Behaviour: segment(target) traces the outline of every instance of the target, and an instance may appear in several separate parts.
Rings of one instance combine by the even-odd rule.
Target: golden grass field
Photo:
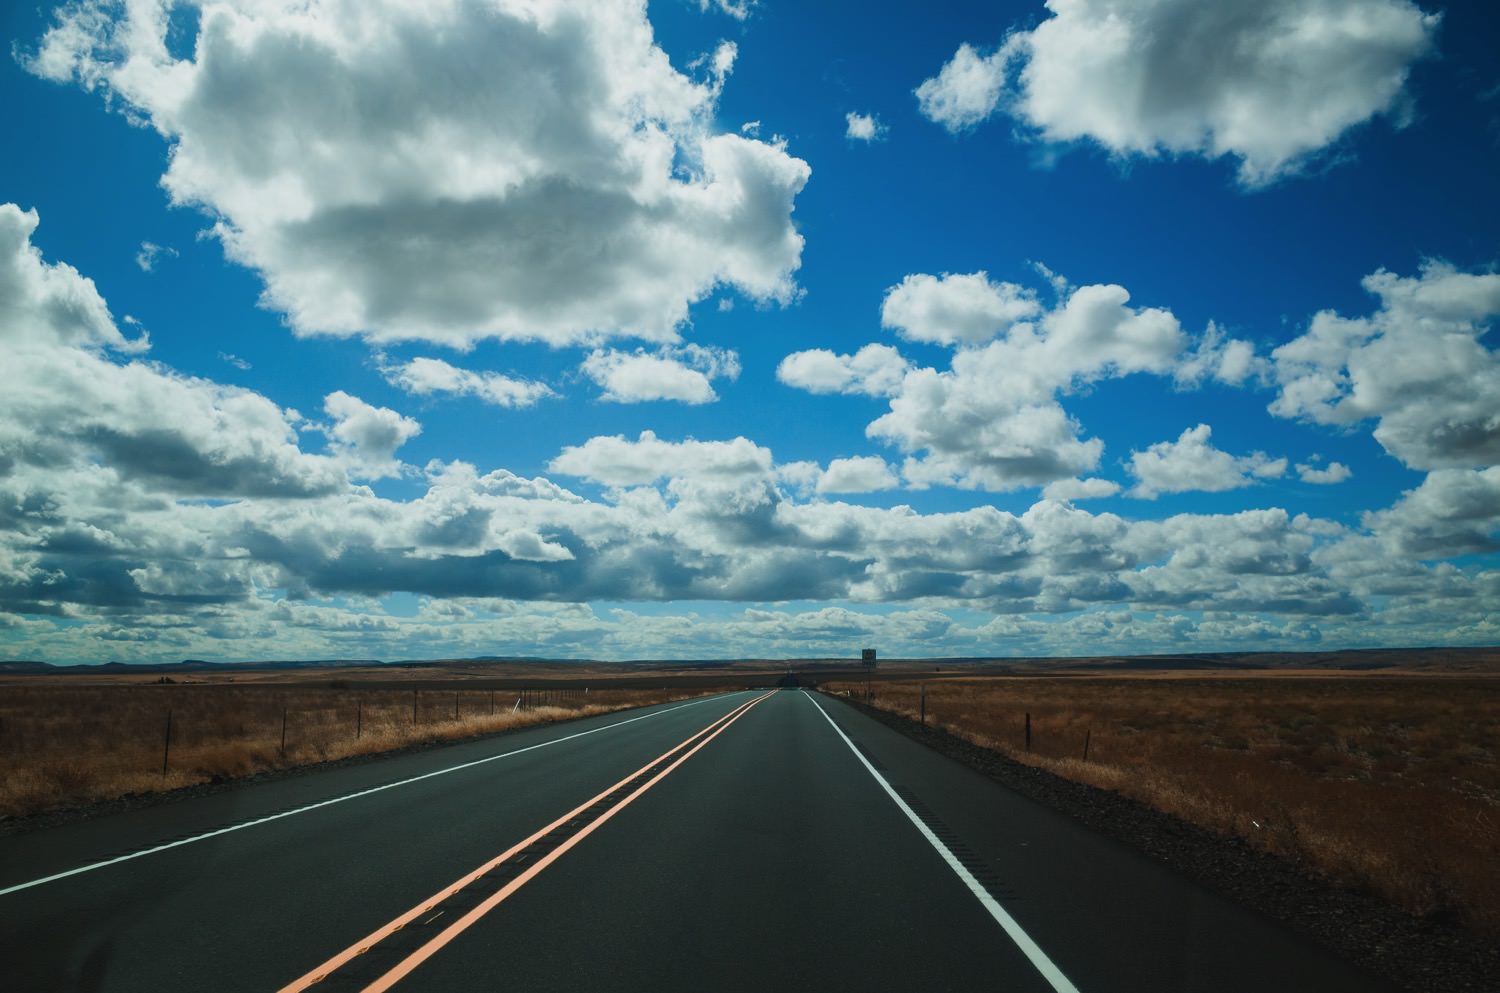
[[[1329,674],[1236,676],[1168,675],[943,678],[927,680],[927,721],[958,736],[1073,780],[1122,793],[1166,812],[1310,866],[1342,885],[1367,888],[1416,913],[1448,918],[1489,936],[1500,937],[1500,677]],[[921,705],[919,680],[874,683],[872,705],[916,718]],[[866,682],[826,682],[820,689],[864,697]],[[1031,752],[1024,750],[1025,714],[1031,714]]]
[[[709,687],[561,687],[538,683],[525,690],[464,688],[462,683],[416,688],[369,688],[344,678],[328,680],[321,682],[221,682],[163,686],[131,679],[82,684],[75,679],[25,680],[0,686],[0,817],[21,816],[139,793],[153,792],[333,759],[384,752],[415,744],[455,739],[701,695]]]

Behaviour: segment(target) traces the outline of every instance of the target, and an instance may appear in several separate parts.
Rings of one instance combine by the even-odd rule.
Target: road
[[[0,968],[10,993],[69,991],[328,991],[615,990],[685,991],[984,990],[1048,993],[1299,991],[1376,993],[1389,988],[1303,940],[901,736],[836,700],[800,690],[737,693],[594,718],[236,789],[0,840]]]

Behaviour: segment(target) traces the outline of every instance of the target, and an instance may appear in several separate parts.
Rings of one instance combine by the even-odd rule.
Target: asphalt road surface
[[[276,781],[0,840],[0,986],[10,993],[70,991],[536,991],[551,990],[748,991],[929,990],[1372,993],[1390,988],[1263,918],[1239,908],[824,696],[797,690],[737,693],[601,717]]]

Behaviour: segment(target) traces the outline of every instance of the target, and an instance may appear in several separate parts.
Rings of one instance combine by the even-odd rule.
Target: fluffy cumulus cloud
[[[457,367],[443,360],[429,357],[417,357],[403,363],[383,364],[381,370],[387,381],[412,395],[427,396],[443,394],[474,397],[486,403],[507,408],[524,408],[533,406],[542,399],[556,395],[550,387],[541,382],[490,372],[478,372]]]
[[[1042,309],[1034,293],[1015,284],[991,281],[984,271],[971,274],[933,276],[926,274],[907,275],[900,284],[888,290],[882,304],[882,324],[909,340],[947,345],[978,344],[1004,333],[1014,324],[1037,316]]]
[[[957,132],[974,126],[988,118],[998,107],[1005,82],[1009,53],[1003,50],[982,55],[970,44],[964,43],[941,69],[938,75],[923,82],[915,91],[922,115],[952,131]]]
[[[1444,469],[1431,472],[1418,487],[1408,492],[1392,508],[1367,514],[1364,522],[1369,529],[1401,553],[1415,558],[1432,559],[1450,556],[1500,551],[1500,466],[1491,466],[1481,470]]]
[[[1381,270],[1365,278],[1363,286],[1380,301],[1374,315],[1349,319],[1329,310],[1315,314],[1305,333],[1271,353],[1278,393],[1270,408],[1273,414],[1334,426],[1347,426],[1375,418],[1374,437],[1389,453],[1414,469],[1490,466],[1500,462],[1500,354],[1483,343],[1493,317],[1500,314],[1500,273],[1464,272],[1444,263],[1430,262],[1413,278]]]
[[[632,352],[596,349],[583,362],[581,371],[602,388],[602,399],[622,403],[669,400],[692,404],[708,403],[719,399],[710,382],[716,378],[736,379],[740,371],[738,354],[731,350],[688,344],[649,351],[638,349]]]
[[[1317,485],[1330,485],[1340,483],[1352,477],[1352,471],[1348,466],[1335,461],[1322,466],[1315,463],[1299,463],[1295,465],[1300,481]]]
[[[1235,456],[1216,448],[1210,443],[1211,427],[1205,423],[1183,431],[1177,440],[1160,442],[1131,454],[1127,468],[1138,483],[1128,492],[1132,495],[1150,500],[1163,493],[1200,492],[1220,492],[1250,485],[1257,479],[1278,478],[1286,474],[1287,459],[1271,458],[1260,451],[1244,456]]]
[[[342,391],[336,391],[325,398],[324,411],[332,420],[329,435],[340,458],[346,462],[355,477],[365,479],[376,479],[399,474],[402,465],[395,457],[395,451],[422,430],[419,423],[388,408],[376,407]]]
[[[731,477],[758,477],[768,474],[772,465],[771,451],[742,437],[727,442],[690,440],[675,442],[660,439],[654,432],[644,430],[634,442],[622,436],[598,436],[579,446],[570,446],[549,464],[549,471],[563,475],[579,477],[610,486],[643,486],[663,479],[710,476]]]
[[[1235,386],[1243,385],[1249,382],[1263,383],[1269,376],[1271,363],[1264,357],[1257,354],[1254,344],[1246,340],[1228,337],[1222,328],[1211,320],[1191,352],[1177,367],[1174,374],[1180,385],[1194,387],[1210,381]]]
[[[125,339],[92,281],[64,263],[47,263],[29,240],[39,217],[10,204],[0,205],[0,338],[7,355],[0,373],[0,476],[21,467],[37,472],[77,470],[97,478],[102,474],[138,482],[151,490],[198,497],[303,496],[331,492],[348,483],[338,458],[305,454],[298,445],[296,417],[257,393],[179,374],[144,360],[116,360],[148,349],[145,338]]]
[[[953,131],[971,127],[1003,108],[1047,141],[1091,140],[1120,155],[1194,154],[1238,159],[1240,181],[1250,187],[1267,183],[1293,170],[1354,127],[1384,113],[1401,124],[1405,83],[1413,63],[1432,51],[1440,18],[1407,0],[1268,0],[1251,4],[1164,0],[1142,3],[1113,0],[1047,0],[1050,15],[1033,29],[1014,31],[998,49],[984,55],[968,44],[916,91],[923,114]]]
[[[102,346],[124,351],[145,349],[146,342],[128,342],[118,328],[94,282],[66,263],[47,263],[30,239],[41,221],[35,210],[23,211],[15,203],[0,204],[0,333],[8,347],[22,347],[28,344]]]
[[[1082,426],[1060,406],[1059,394],[1098,380],[1145,372],[1169,374],[1189,341],[1175,317],[1166,309],[1129,307],[1129,292],[1115,284],[1074,288],[1053,310],[1042,312],[1029,294],[977,274],[957,281],[911,277],[889,292],[886,307],[895,297],[901,328],[918,328],[925,338],[959,343],[1003,331],[1003,337],[956,351],[949,369],[917,368],[908,371],[891,397],[889,411],[869,424],[866,433],[909,453],[902,470],[909,484],[919,487],[937,484],[1002,491],[1080,477],[1097,468],[1104,445],[1097,439],[1081,438]]]
[[[862,456],[832,460],[817,482],[816,489],[818,493],[861,493],[892,489],[899,486],[899,480],[885,461],[877,456]]]
[[[882,123],[872,114],[867,115],[851,111],[845,114],[846,124],[846,136],[849,140],[869,143],[883,139],[888,131],[887,126]]]
[[[80,1],[65,5],[26,65],[42,77],[80,82],[157,130],[172,146],[163,186],[174,203],[203,208],[229,256],[261,274],[266,305],[284,312],[298,333],[361,334],[378,341],[419,338],[460,346],[485,337],[571,342],[621,335],[673,342],[691,304],[724,286],[762,302],[791,300],[803,242],[790,217],[810,168],[779,145],[713,129],[717,101],[736,54],[727,42],[698,66],[699,79],[680,74],[655,43],[643,4],[632,0],[471,3],[381,0],[355,4],[241,0],[205,6],[190,45],[167,45],[171,4]]]
[[[1113,481],[1100,478],[1089,478],[1085,479],[1066,479],[1053,482],[1043,488],[1043,496],[1050,500],[1066,502],[1089,499],[1103,499],[1117,494],[1121,488],[1119,484]]]
[[[851,355],[840,355],[826,349],[814,349],[797,352],[787,356],[778,365],[777,378],[787,385],[814,393],[838,393],[889,396],[898,391],[910,365],[896,348],[872,342]]]

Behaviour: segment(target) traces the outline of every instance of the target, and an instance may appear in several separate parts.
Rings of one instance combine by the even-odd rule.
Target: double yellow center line
[[[623,779],[562,816],[282,988],[278,993],[300,993],[333,976],[336,972],[421,917],[430,923],[443,913],[447,904],[477,881],[503,867],[516,868],[526,850],[543,846],[547,851],[489,896],[477,903],[365,987],[362,993],[380,993],[390,988],[527,883],[609,819],[649,790],[760,702],[772,695],[771,691],[748,701],[701,729]]]

